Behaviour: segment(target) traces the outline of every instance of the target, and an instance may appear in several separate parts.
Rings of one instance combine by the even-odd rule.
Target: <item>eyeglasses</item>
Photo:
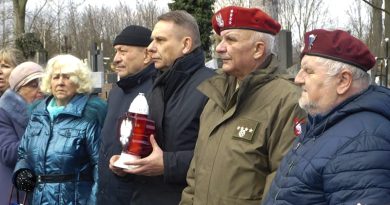
[[[26,87],[35,88],[39,88],[40,84],[39,80],[33,80],[31,81],[25,85]]]

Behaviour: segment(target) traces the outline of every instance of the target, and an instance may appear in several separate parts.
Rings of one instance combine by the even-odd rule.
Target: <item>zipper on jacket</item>
[[[286,176],[287,177],[292,169],[294,165],[294,161],[291,161],[290,165],[289,163],[289,168],[287,173]]]
[[[280,192],[280,189],[279,189],[274,198],[275,202],[276,201],[278,196]]]
[[[50,124],[50,126],[48,140],[48,144],[49,142],[52,138],[53,132],[53,130],[54,122],[55,118],[52,122],[49,116]],[[46,158],[48,147],[46,146],[44,155],[43,170],[42,169],[43,173],[41,174],[45,174],[47,173],[46,170],[46,164],[47,156]]]
[[[301,143],[299,141],[293,149],[295,151],[299,150],[298,149],[301,145]]]

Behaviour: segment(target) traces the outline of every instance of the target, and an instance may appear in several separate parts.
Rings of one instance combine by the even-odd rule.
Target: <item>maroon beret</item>
[[[337,30],[331,31],[321,29],[317,29],[305,33],[304,38],[304,42],[305,46],[301,54],[301,60],[304,55],[311,55],[318,56],[334,60],[343,62],[357,67],[363,69],[361,70],[367,71],[373,67],[376,62],[375,58],[368,48],[364,43],[347,32],[341,30]]]
[[[234,6],[229,6],[223,8],[214,14],[212,18],[212,22],[213,28],[218,35],[220,35],[220,32],[227,29],[246,29],[258,31],[275,35],[280,31],[281,25],[276,21],[260,9],[256,8],[246,8]]]

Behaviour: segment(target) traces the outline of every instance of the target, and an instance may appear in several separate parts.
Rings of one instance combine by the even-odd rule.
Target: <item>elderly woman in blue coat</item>
[[[26,128],[30,115],[29,108],[34,101],[43,97],[39,87],[39,80],[43,74],[43,70],[41,66],[33,62],[24,62],[13,68],[9,76],[9,87],[0,98],[0,183],[0,205],[7,204],[9,199],[12,188],[12,184],[11,180],[13,171],[17,160],[17,150],[22,136]],[[16,202],[16,193],[14,188],[11,201]]]
[[[18,151],[19,158],[14,171],[13,181],[18,189],[32,192],[31,204],[35,205],[76,204],[95,204],[97,187],[97,167],[100,130],[106,113],[106,106],[105,102],[96,97],[89,95],[92,89],[90,69],[79,59],[71,55],[59,55],[49,60],[46,69],[46,74],[42,81],[41,89],[50,95],[33,109],[30,120]]]

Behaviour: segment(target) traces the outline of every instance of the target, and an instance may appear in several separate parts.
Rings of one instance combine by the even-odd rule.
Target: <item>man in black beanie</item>
[[[151,61],[150,55],[148,54],[147,47],[151,41],[151,30],[141,26],[132,25],[127,27],[117,36],[113,42],[115,52],[115,56],[113,60],[113,64],[120,79],[113,87],[110,92],[108,99],[108,112],[101,133],[101,142],[99,156],[99,170],[98,191],[97,202],[101,205],[106,205],[110,204],[115,205],[126,204],[130,204],[130,200],[132,196],[133,179],[133,175],[119,176],[115,175],[109,168],[109,161],[112,156],[120,154],[122,149],[117,128],[117,122],[120,117],[128,111],[130,104],[133,100],[140,92],[147,93],[151,90],[152,84],[152,77],[156,71]]]

